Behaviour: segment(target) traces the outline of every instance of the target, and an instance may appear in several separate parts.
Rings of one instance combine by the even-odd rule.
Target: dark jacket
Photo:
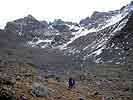
[[[75,84],[75,80],[71,78],[69,78],[69,87],[72,88]]]

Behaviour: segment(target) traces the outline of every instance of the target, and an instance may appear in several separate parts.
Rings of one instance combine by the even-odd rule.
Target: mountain
[[[43,21],[44,22],[40,22],[33,17],[32,15],[29,15],[25,17],[11,22],[8,22],[7,25],[6,25],[4,30],[7,32],[16,33],[20,34],[24,34],[28,32],[31,33],[29,32],[34,33],[38,33],[39,34],[41,29],[44,29],[41,31],[45,32],[46,31],[48,27],[48,23]]]
[[[4,31],[10,33],[17,33],[18,36],[19,34],[19,39],[17,39],[23,43],[23,42],[27,42],[23,44],[29,46],[29,45],[33,47],[39,47],[43,48],[47,47],[49,48],[57,46],[67,42],[71,39],[69,38],[73,35],[70,33],[78,31],[79,26],[78,25],[78,24],[70,22],[65,22],[60,19],[56,19],[55,21],[48,24],[46,21],[40,21],[36,20],[33,16],[29,15],[25,17],[11,22],[8,22],[6,26],[5,27]]]
[[[82,64],[85,62],[89,62],[89,60],[93,60],[96,63],[110,63],[121,64],[126,63],[126,58],[130,53],[131,48],[132,50],[132,40],[133,34],[132,36],[133,26],[132,28],[133,21],[133,17],[132,19],[133,13],[133,6],[131,2],[129,5],[123,7],[119,10],[112,11],[106,12],[94,12],[92,16],[89,18],[88,16],[87,18],[80,21],[80,26],[85,27],[85,29],[78,33],[79,32],[74,33],[75,35],[67,44],[67,49],[65,49],[66,54],[70,55],[71,54],[75,54],[75,56],[79,56]]]
[[[67,22],[60,19],[56,19],[52,22],[43,21],[39,21],[31,15],[7,23],[4,30],[0,30],[0,92],[0,99],[5,100],[22,100],[36,100],[40,99],[45,100],[53,100],[60,99],[65,100],[69,99],[73,100],[73,99],[77,100],[79,97],[83,96],[84,99],[105,100],[133,100],[132,92],[133,88],[133,50],[133,1],[129,5],[123,6],[120,10],[116,10],[107,12],[101,12],[95,11],[91,17],[87,17],[81,20],[80,23]],[[69,77],[73,77],[76,81],[76,86],[74,89],[70,90],[67,89],[66,82]],[[47,92],[54,93],[54,95],[50,94],[49,98],[39,97],[43,92],[47,94]]]
[[[122,64],[126,63],[126,58],[129,54],[132,47],[132,34],[133,28],[132,26],[133,22],[132,18],[133,14],[133,4],[131,1],[131,3],[127,5],[122,7],[120,10],[116,10],[107,12],[99,12],[95,11],[92,15],[91,17],[85,17],[87,18],[81,20],[79,24],[71,22],[67,22],[60,20],[62,19],[57,19],[52,22],[48,23],[45,21],[39,21],[33,17],[34,16],[29,15],[23,18],[10,22],[8,22],[4,30],[5,32],[10,33],[14,33],[18,36],[17,37],[16,41],[22,45],[25,46],[37,48],[59,49],[59,50],[64,52],[64,55],[70,55],[74,57],[74,59],[80,59],[77,61],[82,63],[82,64],[91,62],[96,63],[109,63]]]
[[[8,22],[7,25],[6,25],[4,30],[9,33],[15,33],[19,36],[22,36],[18,39],[25,41],[32,40],[32,39],[34,36],[42,34],[42,33],[47,31],[48,29],[48,23],[46,21],[40,22],[33,17],[34,16],[29,15],[25,17],[11,22]],[[22,37],[24,38],[21,38]]]

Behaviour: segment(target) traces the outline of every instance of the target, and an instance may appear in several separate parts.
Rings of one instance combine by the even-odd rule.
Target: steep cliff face
[[[132,3],[128,5],[119,10],[111,11],[107,13],[103,13],[97,12],[94,13],[91,18],[86,18],[85,20],[81,20],[80,24],[85,27],[87,27],[87,29],[86,30],[82,30],[80,33],[75,35],[75,38],[73,38],[73,41],[69,42],[66,47],[68,48],[64,50],[66,54],[70,55],[73,54],[74,54],[80,58],[81,62],[89,62],[91,58],[91,60],[97,63],[110,63],[121,64],[126,63],[126,59],[129,54],[131,49],[132,49],[132,39],[131,39],[133,36],[132,32],[133,32],[132,27],[133,19],[132,21],[133,12],[132,14],[133,7]],[[88,24],[86,23],[83,22],[88,22]],[[93,25],[90,23],[94,23]]]

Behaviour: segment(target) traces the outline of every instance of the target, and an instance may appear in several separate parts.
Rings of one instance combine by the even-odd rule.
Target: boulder
[[[0,100],[16,100],[15,91],[12,87],[1,85],[0,88]]]
[[[0,84],[13,86],[14,85],[16,81],[15,78],[8,77],[2,76],[4,77],[0,77]]]
[[[53,95],[53,91],[46,86],[45,86],[41,84],[35,83],[37,84],[34,84],[32,89],[31,94],[36,97],[44,97],[48,98],[49,96]]]

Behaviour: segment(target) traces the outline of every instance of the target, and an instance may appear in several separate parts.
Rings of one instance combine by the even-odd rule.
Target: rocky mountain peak
[[[36,19],[30,14],[25,17],[25,18],[34,19]]]
[[[23,35],[21,34],[25,35],[24,34],[32,33],[36,33],[40,34],[40,31],[42,33],[46,31],[48,28],[48,24],[45,20],[45,24],[43,20],[43,22],[41,22],[36,19],[31,15],[29,15],[23,18],[18,19],[14,21],[8,22],[7,25],[6,25],[4,30],[7,32],[16,33]]]
[[[131,1],[129,5],[133,6],[133,1]]]
[[[63,20],[59,19],[55,19],[53,22],[53,24],[64,24],[65,22]]]
[[[99,26],[101,24],[107,23],[105,22],[110,19],[111,19],[111,18],[121,14],[123,16],[130,13],[131,10],[132,12],[133,8],[133,4],[131,1],[131,3],[127,5],[122,7],[120,10],[116,10],[107,12],[101,12],[95,11],[92,15],[91,17],[86,17],[86,18],[81,20],[80,23],[80,25],[88,29],[95,28]]]
[[[106,12],[102,12],[94,11],[91,17],[92,18],[98,16],[103,16],[107,13]]]
[[[132,3],[125,5],[127,6],[123,6],[120,10],[121,11],[124,13],[124,12],[128,12],[128,13],[133,10],[133,1],[130,2]]]
[[[38,23],[40,22],[31,15],[27,15],[26,17],[18,19],[14,21],[12,21],[12,23],[24,25],[26,26],[27,24],[31,24]]]

